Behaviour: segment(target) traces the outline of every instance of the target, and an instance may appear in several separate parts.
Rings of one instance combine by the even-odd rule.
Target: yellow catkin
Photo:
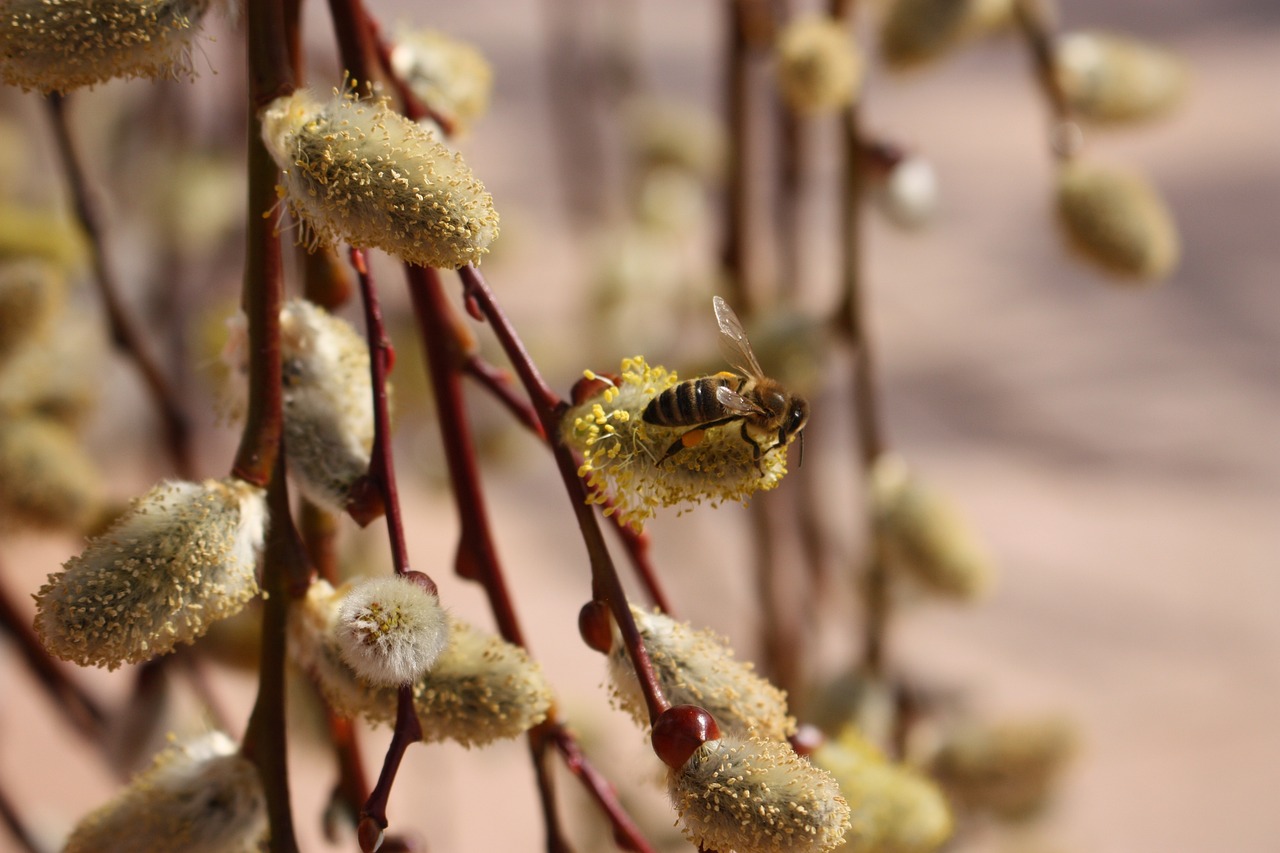
[[[65,91],[115,78],[194,76],[190,50],[201,19],[211,4],[210,0],[9,0],[0,12],[0,79],[7,83],[40,92]]]
[[[854,100],[863,75],[864,63],[855,46],[849,30],[838,21],[824,15],[804,15],[788,23],[779,34],[775,51],[779,86],[788,104],[798,112],[809,114],[831,113],[848,106]]]
[[[35,259],[0,263],[0,362],[23,343],[46,329],[54,315],[61,306],[65,288],[61,273],[49,263]]]
[[[57,657],[85,666],[117,667],[150,659],[201,636],[214,621],[236,614],[257,593],[256,558],[263,541],[267,515],[264,491],[239,480],[163,483],[135,501],[127,513],[48,579],[37,595],[36,630],[46,648]]]
[[[952,836],[953,820],[945,797],[937,785],[921,772],[889,761],[852,727],[847,727],[837,739],[827,742],[811,756],[813,763],[832,773],[851,809],[849,830],[837,853],[934,853]]]
[[[452,740],[466,746],[483,746],[495,740],[515,738],[546,718],[554,697],[540,668],[522,648],[481,632],[466,622],[450,617],[449,643],[428,672],[413,682],[414,705],[427,742]],[[396,717],[397,691],[392,687],[372,685],[360,679],[343,660],[337,632],[338,607],[342,594],[322,580],[313,584],[305,599],[294,607],[290,620],[289,652],[314,678],[329,703],[343,715],[363,717],[373,723],[391,724]]]
[[[1180,103],[1187,89],[1188,75],[1185,63],[1171,52],[1139,40],[1102,32],[1077,32],[1064,35],[1055,46],[1054,59],[1058,81],[1075,114],[1082,118],[1101,123],[1142,121],[1164,115]]]
[[[714,506],[726,501],[746,502],[755,492],[775,488],[786,473],[786,445],[776,442],[766,446],[760,460],[755,460],[751,445],[742,438],[740,425],[736,422],[708,429],[698,444],[683,449],[658,465],[669,447],[688,427],[667,427],[646,423],[642,415],[646,405],[659,393],[679,383],[677,375],[660,366],[650,366],[639,356],[623,360],[619,381],[565,414],[561,439],[584,458],[580,471],[594,491],[591,502],[612,504],[605,512],[616,512],[624,522],[638,528],[661,507],[695,505],[705,501]]]
[[[939,58],[967,40],[1002,26],[1011,19],[1012,0],[891,0],[882,25],[880,37],[880,52],[888,67],[900,70],[921,66]]]
[[[82,233],[62,215],[49,211],[12,203],[0,202],[0,261],[34,258],[45,260],[61,271],[66,272],[77,268],[85,258],[85,243]]]
[[[487,111],[492,87],[493,71],[487,60],[474,46],[433,30],[402,30],[397,35],[391,57],[392,68],[409,86],[416,96],[440,116],[451,123],[455,133],[464,132]]]
[[[214,732],[186,742],[174,744],[159,754],[149,769],[135,777],[117,797],[79,821],[62,853],[255,853],[261,849],[268,831],[265,800],[260,776],[254,764],[239,754],[234,744],[225,734]]]
[[[305,497],[335,513],[345,511],[354,484],[367,473],[374,436],[374,428],[369,358],[366,340],[348,322],[303,299],[291,299],[281,311],[282,392],[284,411],[284,443],[289,473]],[[229,336],[221,356],[230,373],[224,410],[233,421],[242,418],[247,404],[248,345],[247,322],[242,314],[229,321]]]
[[[498,234],[498,219],[491,197],[458,154],[449,151],[433,134],[391,109],[384,100],[359,100],[346,93],[321,102],[304,90],[275,100],[262,112],[263,140],[282,171],[282,186],[290,207],[320,242],[379,248],[410,263],[450,269],[479,262]]]
[[[870,493],[875,534],[890,568],[902,572],[936,594],[966,600],[978,598],[990,588],[994,574],[991,559],[975,532],[949,501],[915,477],[899,456],[887,454],[878,459],[871,473]]]
[[[1178,263],[1180,250],[1177,228],[1170,212],[1153,187],[1139,174],[1072,161],[1062,166],[1058,175],[1056,204],[1059,221],[1070,244],[1079,255],[1115,277],[1117,281],[1137,283],[1158,281],[1170,275]]]
[[[73,431],[58,421],[38,416],[22,416],[10,419],[0,419],[0,525],[12,529],[28,527],[65,529],[83,533],[96,518],[102,505],[104,488],[101,473],[83,448],[83,443]]]
[[[1075,751],[1076,739],[1074,728],[1061,718],[986,723],[972,722],[959,727],[947,736],[932,759],[929,769],[958,807],[973,811],[987,811],[1007,819],[1022,819],[1038,813],[1047,803],[1059,778]]]
[[[752,664],[734,659],[732,649],[711,630],[696,630],[663,614],[632,607],[632,612],[665,697],[671,705],[695,704],[710,712],[724,733],[782,741],[796,731],[796,721],[788,712],[785,693],[754,672]],[[615,700],[641,725],[648,725],[648,713],[632,664],[619,635],[615,631],[614,644],[609,656],[610,679]]]
[[[797,756],[788,743],[753,739],[741,740],[729,736],[704,743],[679,770],[669,771],[669,793],[686,837],[702,849],[733,850],[739,853],[819,853],[834,849],[842,840],[849,825],[850,810],[833,776]]]

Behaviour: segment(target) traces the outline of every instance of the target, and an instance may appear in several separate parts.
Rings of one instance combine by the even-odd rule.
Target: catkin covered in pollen
[[[187,742],[172,745],[157,756],[152,766],[137,777],[114,799],[80,820],[62,852],[66,853],[257,853],[268,832],[265,801],[258,769],[238,752],[234,743],[221,732],[213,732]]]
[[[795,754],[789,743],[726,737],[704,743],[680,769],[669,772],[669,793],[686,837],[703,849],[757,853],[818,853],[834,849],[842,840],[849,825],[850,808],[833,777]]]
[[[191,47],[201,20],[212,0],[10,0],[0,5],[0,81],[27,89],[44,92],[65,91],[118,78],[192,76]]]
[[[302,90],[274,100],[261,112],[263,141],[282,171],[282,183],[290,207],[320,242],[379,248],[406,261],[425,266],[455,268],[479,262],[498,233],[498,218],[490,195],[457,153],[452,152],[428,131],[391,109],[385,100],[359,100],[350,94],[339,94],[323,102]]]
[[[631,607],[632,613],[665,697],[671,705],[696,705],[711,713],[722,731],[729,734],[781,741],[796,731],[796,721],[788,712],[785,693],[754,672],[752,664],[734,659],[732,649],[710,630],[696,630],[663,614]],[[617,631],[609,658],[609,674],[614,695],[620,705],[641,725],[649,724],[648,713],[633,666]]]
[[[1123,282],[1150,282],[1166,278],[1177,265],[1180,253],[1180,241],[1173,217],[1157,192],[1143,177],[1135,173],[1073,161],[1061,167],[1057,182],[1057,214],[1068,241],[1078,254]]]
[[[427,672],[412,682],[414,705],[427,742],[452,740],[469,747],[516,737],[546,718],[554,696],[539,666],[519,647],[483,633],[463,621],[449,617],[449,644]],[[339,635],[339,607],[344,591],[336,591],[325,581],[313,583],[305,599],[294,606],[290,621],[289,649],[295,660],[311,673],[328,702],[342,714],[387,724],[394,722],[397,710],[397,688],[365,682],[344,660]]]
[[[344,512],[356,481],[367,473],[374,436],[374,425],[368,349],[365,340],[348,322],[301,298],[287,301],[280,316],[285,451],[290,475],[306,498],[334,512]],[[229,322],[229,337],[221,357],[231,372],[226,412],[233,420],[243,416],[247,404],[248,340],[246,319],[241,314]]]
[[[78,664],[116,668],[122,664],[147,660],[203,635],[213,622],[237,613],[259,591],[255,574],[256,558],[264,537],[267,514],[264,490],[241,481],[164,482],[134,502],[127,513],[100,537],[92,540],[81,554],[65,562],[62,573],[52,574],[37,595],[36,630],[46,648],[58,657]]]
[[[706,501],[714,506],[727,501],[747,502],[755,492],[775,488],[786,473],[787,444],[775,440],[764,446],[761,457],[755,460],[752,447],[742,436],[739,422],[709,427],[699,443],[685,447],[660,464],[670,445],[690,428],[661,426],[644,421],[643,411],[656,395],[679,384],[677,375],[660,366],[650,366],[639,356],[623,360],[621,376],[607,380],[589,372],[586,378],[599,380],[604,386],[600,393],[569,409],[564,418],[561,439],[584,459],[578,472],[593,489],[591,503],[609,503],[605,515],[617,512],[621,520],[638,529],[661,506],[691,506]]]

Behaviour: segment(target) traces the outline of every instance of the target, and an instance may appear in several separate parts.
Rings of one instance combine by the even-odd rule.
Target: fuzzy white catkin
[[[907,156],[893,166],[884,177],[883,183],[873,187],[871,197],[878,210],[895,225],[905,230],[912,230],[922,228],[933,219],[937,211],[939,194],[937,175],[930,161],[920,156]]]
[[[397,33],[391,56],[391,65],[396,74],[404,79],[416,96],[440,116],[453,124],[455,132],[463,132],[487,111],[492,87],[493,70],[482,54],[473,46],[436,31],[406,29]]]
[[[258,771],[252,763],[239,754],[234,743],[221,732],[213,732],[182,744],[175,744],[159,754],[150,768],[138,776],[114,799],[80,820],[62,852],[66,853],[255,853],[267,834],[265,800]]]
[[[545,719],[554,698],[540,667],[519,647],[479,631],[467,623],[450,617],[449,643],[430,670],[412,682],[414,704],[425,742],[452,740],[469,747],[516,737]],[[359,678],[342,658],[341,645],[337,637],[338,604],[343,595],[322,580],[313,583],[306,597],[294,606],[290,619],[289,650],[294,659],[313,676],[326,699],[337,711],[348,716],[360,716],[374,723],[392,724],[397,714],[397,689],[371,684]]]
[[[665,697],[673,705],[696,705],[711,713],[724,733],[782,741],[796,731],[796,721],[788,713],[785,693],[754,672],[752,664],[734,659],[732,649],[711,630],[698,631],[663,614],[632,607],[632,613]],[[648,713],[630,658],[615,627],[614,644],[608,658],[610,679],[615,699],[640,725],[648,725]]]
[[[303,299],[291,299],[281,311],[281,343],[285,449],[289,473],[305,497],[333,512],[344,512],[354,483],[367,473],[374,436],[374,425],[368,350],[366,341],[348,322]],[[221,357],[231,373],[226,402],[227,415],[236,420],[243,416],[247,400],[248,342],[246,320],[242,314],[229,321],[229,337]]]
[[[678,813],[685,836],[702,848],[747,853],[819,853],[831,850],[841,842],[849,825],[850,809],[832,775],[796,755],[788,743],[726,737],[704,743],[679,770],[669,771],[669,795]]]
[[[9,0],[0,6],[0,81],[40,92],[65,91],[119,77],[192,77],[191,48],[201,20],[213,0]]]
[[[361,100],[344,93],[322,102],[302,90],[272,101],[261,113],[263,142],[283,172],[282,182],[290,207],[320,242],[379,248],[406,261],[420,265],[451,269],[479,262],[498,233],[498,217],[489,194],[460,157],[449,150],[431,133],[390,108],[384,100]]]
[[[140,662],[168,652],[181,643],[189,643],[205,633],[214,621],[236,614],[257,593],[256,558],[263,541],[267,516],[264,490],[241,481],[164,482],[134,502],[130,508],[105,534],[92,540],[81,554],[67,561],[60,573],[52,574],[36,596],[35,628],[46,648],[57,657],[82,665],[104,666],[111,670],[127,662]]]
[[[367,579],[350,588],[339,603],[337,614],[337,633],[343,661],[363,680],[373,685],[396,686],[413,681],[426,673],[449,643],[449,621],[436,596],[411,580],[397,575],[391,577]]]

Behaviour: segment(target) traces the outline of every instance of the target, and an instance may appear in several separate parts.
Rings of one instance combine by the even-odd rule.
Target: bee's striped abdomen
[[[642,417],[648,423],[668,427],[693,426],[718,420],[725,416],[725,409],[716,396],[716,389],[736,380],[736,378],[717,375],[682,382],[658,394],[645,408]]]

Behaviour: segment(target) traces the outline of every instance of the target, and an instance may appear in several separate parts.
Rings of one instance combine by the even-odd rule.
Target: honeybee
[[[765,376],[756,359],[741,322],[735,313],[721,297],[714,296],[713,306],[719,327],[721,350],[738,373],[725,372],[683,381],[660,393],[649,402],[642,414],[644,422],[663,427],[691,427],[673,442],[659,462],[659,466],[682,449],[697,446],[708,428],[741,421],[741,437],[752,447],[754,460],[758,463],[766,449],[787,444],[794,435],[801,439],[801,461],[803,457],[803,429],[810,413],[806,400],[787,391],[776,381]],[[762,447],[761,440],[774,439]]]

